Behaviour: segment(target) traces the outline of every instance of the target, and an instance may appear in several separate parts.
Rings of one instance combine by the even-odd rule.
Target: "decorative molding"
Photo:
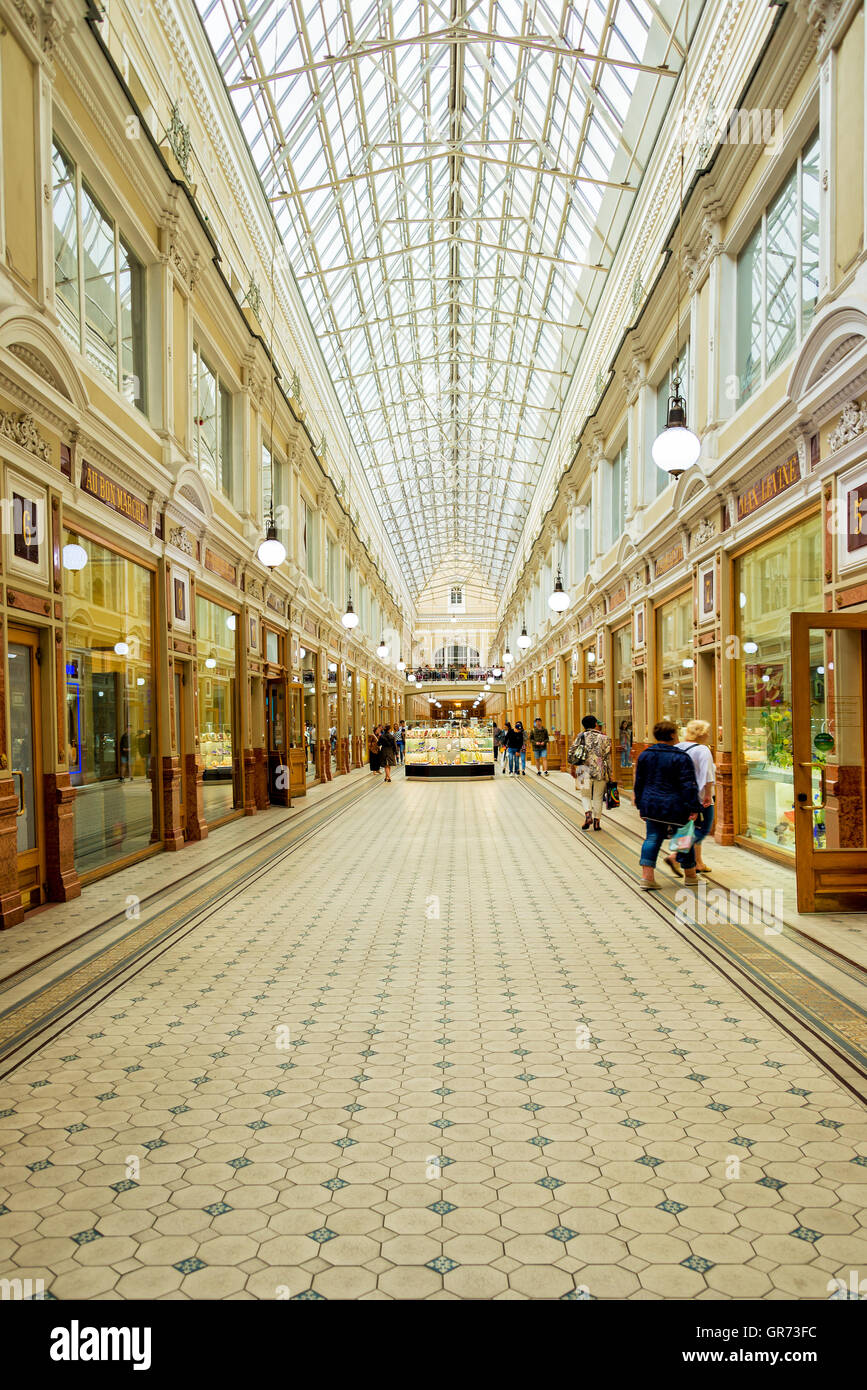
[[[0,411],[0,436],[9,440],[36,457],[49,464],[52,462],[50,447],[47,441],[43,438],[35,421],[31,414]]]
[[[867,430],[867,405],[860,405],[855,401],[850,399],[844,405],[841,418],[834,430],[829,434],[829,448],[831,453],[836,452]]]
[[[717,532],[717,523],[712,519],[702,518],[694,533],[692,548],[695,549],[703,545],[716,536]]]
[[[195,549],[186,527],[181,525],[170,529],[168,537],[168,543],[176,549],[191,557],[195,557]]]

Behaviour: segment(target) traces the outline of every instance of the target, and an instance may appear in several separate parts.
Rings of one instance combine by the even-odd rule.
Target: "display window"
[[[336,773],[338,760],[339,721],[338,714],[338,664],[336,658],[329,656],[327,662],[326,698],[327,702],[326,716],[328,729],[329,751],[331,762],[332,774]]]
[[[658,717],[670,719],[676,724],[681,732],[687,723],[695,717],[693,634],[693,597],[691,588],[656,607],[656,633]]]
[[[360,737],[361,758],[362,762],[368,762],[367,736],[368,732],[368,713],[367,709],[368,685],[366,677],[362,676],[356,676],[358,719],[358,733]]]
[[[633,719],[632,642],[631,622],[611,633],[611,650],[613,705],[613,724],[611,733],[617,781],[631,786],[633,776],[632,761],[632,749],[634,732]]]
[[[240,764],[236,742],[237,714],[237,613],[197,593],[196,600],[198,709],[199,725],[199,748],[203,769],[203,809],[205,821],[210,824],[229,816],[241,803]]]
[[[318,674],[319,661],[318,654],[303,648],[304,654],[301,660],[304,710],[304,742],[306,762],[306,782],[310,784],[316,780],[318,771],[316,759],[317,743],[317,716]]]
[[[354,673],[346,668],[342,686],[343,714],[343,736],[348,739],[349,765],[352,766],[354,758],[353,738],[354,734],[353,699],[353,689],[355,678]]]
[[[823,603],[821,518],[817,515],[782,531],[736,558],[734,566],[738,642],[737,653],[739,764],[744,771],[739,796],[740,832],[748,838],[794,854],[795,841],[795,813],[793,782],[792,685],[790,614],[797,611],[821,611]],[[814,735],[822,731],[825,708],[825,656],[821,633],[817,633],[810,649],[810,705]]]
[[[85,536],[65,532],[64,543],[81,546],[87,557],[82,569],[64,569],[66,625],[66,737],[70,781],[77,790],[74,806],[74,864],[81,875],[148,848],[160,835],[153,752],[156,729],[154,651],[152,631],[153,571]]]

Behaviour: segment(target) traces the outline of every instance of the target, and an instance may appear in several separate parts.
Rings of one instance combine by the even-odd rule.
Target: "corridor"
[[[856,1083],[865,1076],[856,973],[817,955],[803,992],[830,1030],[822,1045],[785,990],[786,940],[768,941],[767,987],[671,916],[675,883],[650,901],[610,853],[611,835],[582,836],[547,785],[502,778],[477,783],[383,783],[364,772],[253,838],[228,827],[219,853],[189,881],[168,882],[170,856],[150,861],[151,893],[131,916],[125,872],[84,893],[112,916],[87,934],[8,976],[0,993],[0,1273],[42,1281],[49,1299],[819,1299],[849,1296],[850,1270],[867,1269],[867,1121]]]

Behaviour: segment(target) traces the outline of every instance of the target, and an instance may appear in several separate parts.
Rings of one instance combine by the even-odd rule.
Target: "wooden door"
[[[793,613],[791,617],[792,661],[792,743],[797,891],[798,911],[867,911],[867,713],[867,612],[852,613]]]
[[[9,691],[11,774],[18,798],[17,823],[17,861],[19,885],[25,908],[36,907],[44,900],[46,875],[43,797],[41,703],[39,652],[39,636],[36,630],[10,627],[8,634],[7,659],[7,678]]]

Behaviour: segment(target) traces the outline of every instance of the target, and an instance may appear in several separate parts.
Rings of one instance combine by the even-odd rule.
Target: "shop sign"
[[[851,488],[847,495],[847,550],[849,554],[862,550],[867,547],[867,480]]]
[[[227,582],[234,584],[236,580],[236,567],[223,557],[206,547],[204,553],[204,567],[214,573]]]
[[[304,631],[308,633],[312,636],[317,636],[317,631],[315,623],[310,618],[304,620]]]
[[[84,460],[81,477],[81,489],[146,531],[150,531],[148,504],[120,485],[89,463]]]
[[[683,560],[683,545],[681,541],[655,560],[655,573],[656,577],[662,576],[671,570]]]
[[[737,497],[737,519],[742,520],[799,481],[800,473],[798,454],[795,452],[784,461],[769,470]]]
[[[581,619],[579,625],[579,632],[583,634],[589,630],[593,623],[593,613],[588,611]]]
[[[609,611],[615,609],[626,601],[627,593],[626,585],[624,585],[616,591],[610,596],[609,603]]]
[[[578,648],[572,650],[571,659],[571,676],[573,680],[578,679],[580,668],[580,654]]]
[[[266,601],[266,605],[269,609],[282,616],[284,612],[284,603],[283,599],[270,593]]]

